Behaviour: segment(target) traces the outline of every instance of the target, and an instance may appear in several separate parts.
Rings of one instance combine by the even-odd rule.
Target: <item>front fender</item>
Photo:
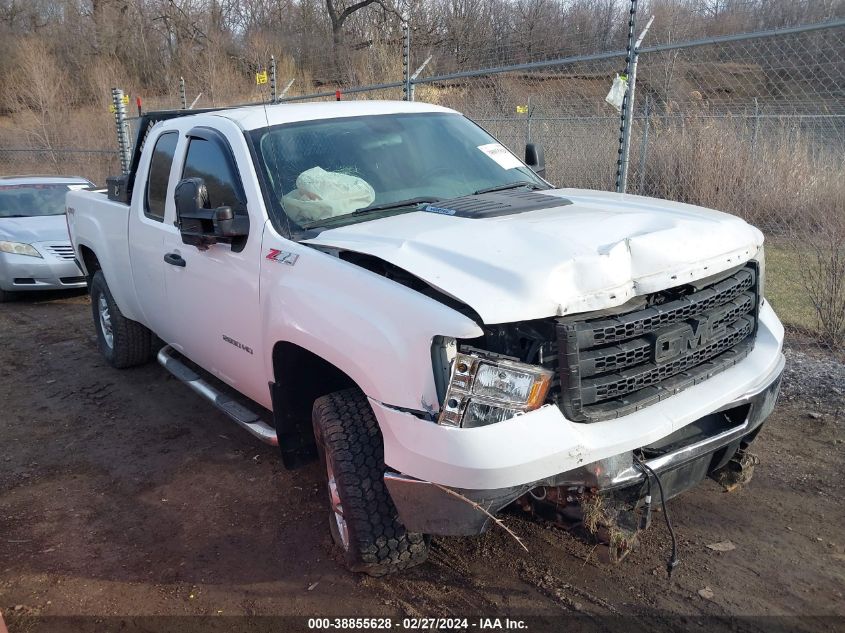
[[[483,334],[474,321],[437,301],[379,275],[316,249],[284,239],[268,226],[263,243],[260,279],[264,350],[267,375],[273,376],[272,348],[278,340],[293,343],[319,356],[347,374],[370,398],[383,403],[415,410],[438,411],[439,407],[432,367],[431,348],[433,338],[438,335],[472,339]],[[282,251],[283,255],[268,259],[271,249]]]

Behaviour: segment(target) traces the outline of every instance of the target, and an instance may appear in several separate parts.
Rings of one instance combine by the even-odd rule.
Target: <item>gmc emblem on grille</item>
[[[654,362],[659,365],[672,361],[679,357],[687,355],[724,337],[727,331],[727,325],[725,317],[732,306],[728,305],[709,313],[700,315],[680,324],[655,333],[653,352]]]

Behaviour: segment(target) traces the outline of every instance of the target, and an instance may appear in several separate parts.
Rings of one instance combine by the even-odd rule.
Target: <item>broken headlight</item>
[[[451,376],[441,412],[438,420],[439,424],[446,426],[469,428],[484,426],[505,420],[538,408],[543,405],[550,386],[553,374],[550,370],[491,355],[473,351],[466,353],[458,353],[452,362]]]

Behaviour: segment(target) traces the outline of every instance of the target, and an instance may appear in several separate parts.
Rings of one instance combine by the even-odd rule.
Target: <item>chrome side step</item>
[[[275,429],[261,420],[260,416],[223,393],[207,382],[198,374],[174,356],[175,351],[171,346],[167,345],[159,351],[157,358],[158,362],[173,375],[211,403],[215,407],[253,435],[267,444],[278,445],[278,439]]]

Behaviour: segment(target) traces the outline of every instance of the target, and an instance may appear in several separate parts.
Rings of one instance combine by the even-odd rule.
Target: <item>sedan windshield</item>
[[[70,188],[68,184],[22,184],[20,185],[0,185],[0,218],[38,216],[61,215],[65,213],[65,195]]]
[[[415,113],[328,119],[281,125],[255,130],[252,134],[258,156],[259,170],[263,171],[277,201],[291,220],[306,228],[357,222],[416,209],[425,204],[487,190],[515,187],[548,188],[546,184],[508,150],[481,128],[461,115],[448,113]]]

